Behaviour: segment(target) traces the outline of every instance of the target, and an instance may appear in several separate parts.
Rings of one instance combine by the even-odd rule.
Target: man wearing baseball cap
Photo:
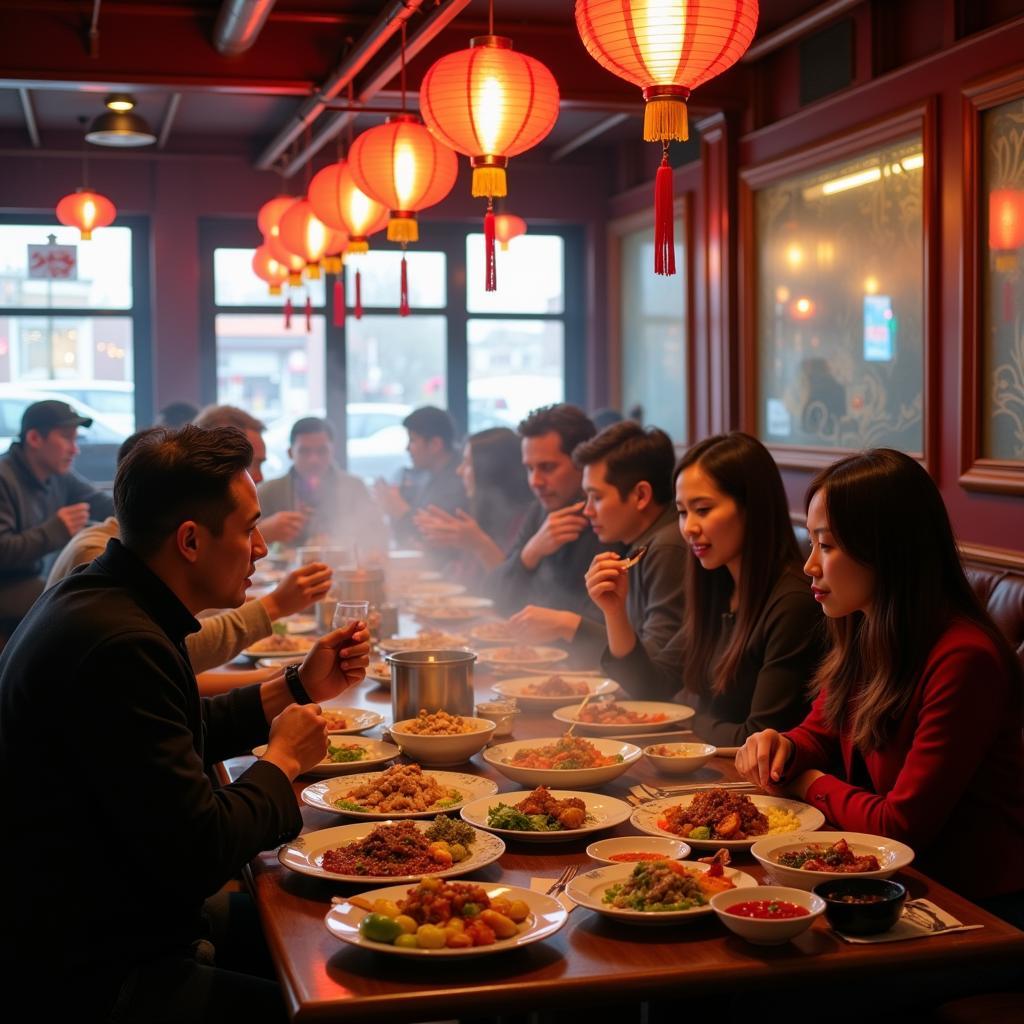
[[[19,438],[0,459],[0,637],[7,637],[42,591],[45,582],[44,557],[62,548],[90,519],[101,519],[114,513],[112,499],[70,469],[79,450],[76,439],[78,427],[89,427],[93,420],[79,415],[71,405],[59,400],[45,400],[30,405],[23,414]]]

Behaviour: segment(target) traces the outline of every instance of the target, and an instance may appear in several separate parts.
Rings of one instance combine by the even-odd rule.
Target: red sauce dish
[[[609,855],[608,860],[618,862],[623,862],[656,861],[666,859],[664,854],[660,854],[648,852],[624,852],[622,853]]]
[[[731,905],[723,909],[727,912],[742,917],[771,920],[795,918],[808,916],[810,912],[806,908],[787,901],[768,899],[747,901]]]

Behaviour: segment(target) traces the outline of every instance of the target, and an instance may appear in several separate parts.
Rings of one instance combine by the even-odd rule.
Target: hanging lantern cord
[[[401,25],[401,35],[400,39],[401,57],[401,76],[400,80],[401,96],[401,104],[402,112],[405,113],[407,109],[406,67],[406,22],[403,21]]]
[[[493,0],[490,0],[489,7],[489,35],[494,36],[494,4]]]
[[[655,199],[655,274],[670,276],[676,274],[674,246],[673,175],[668,156],[669,150],[669,143],[666,139],[663,143],[663,157],[656,176]]]

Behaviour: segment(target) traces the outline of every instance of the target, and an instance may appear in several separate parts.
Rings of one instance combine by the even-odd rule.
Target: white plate
[[[491,620],[477,625],[468,630],[470,637],[474,642],[488,644],[502,644],[506,645],[518,642],[520,635],[519,629],[506,620]]]
[[[301,637],[289,637],[304,645],[301,650],[276,651],[270,650],[264,651],[251,646],[241,652],[242,655],[255,661],[266,659],[276,662],[291,660],[302,660],[315,644],[314,639]]]
[[[780,885],[809,890],[819,883],[837,879],[888,878],[911,863],[915,855],[913,849],[903,843],[883,837],[853,832],[838,831],[824,833],[810,832],[806,834],[802,832],[785,833],[761,838],[752,846],[751,853]],[[805,846],[811,843],[830,845],[842,838],[846,840],[856,855],[874,854],[880,863],[880,870],[854,873],[809,871],[804,869],[780,865],[776,859],[780,852]]]
[[[463,595],[447,598],[440,598],[417,602],[411,605],[411,613],[420,618],[442,621],[467,621],[478,618],[494,607],[493,599]]]
[[[650,730],[665,729],[689,720],[695,715],[695,709],[684,705],[666,702],[624,700],[615,702],[617,707],[640,714],[651,715],[664,714],[665,718],[661,721],[612,724],[602,724],[579,722],[577,727],[589,734],[597,735],[622,733],[631,730]],[[582,698],[579,702],[558,708],[553,714],[554,719],[570,725],[577,722],[576,715],[582,702]],[[586,711],[601,704],[589,703]]]
[[[678,835],[659,827],[657,821],[669,807],[688,806],[695,795],[687,794],[680,797],[663,798],[645,803],[635,809],[630,819],[631,824],[646,834],[683,839],[694,848],[716,850],[720,848],[737,849],[749,849],[756,841],[767,837],[757,836],[742,840],[698,839]],[[811,832],[820,828],[825,822],[824,815],[816,809],[802,802],[772,796],[753,794],[748,797],[760,810],[772,806],[791,811],[798,816],[801,831]],[[797,834],[798,829],[790,833],[779,833],[783,838]]]
[[[545,646],[519,645],[506,645],[498,647],[480,650],[477,656],[480,663],[492,665],[497,668],[506,667],[516,668],[557,663],[568,659],[568,652],[562,649]]]
[[[538,739],[515,741],[493,746],[483,751],[483,758],[503,774],[517,782],[532,788],[542,785],[558,788],[593,789],[610,781],[628,770],[642,755],[641,749],[635,745],[617,740],[597,738],[588,740],[603,756],[622,755],[623,761],[600,767],[576,769],[548,769],[520,767],[506,762],[517,750],[548,746],[557,742],[560,737],[548,737]]]
[[[350,773],[363,770],[368,767],[385,764],[402,753],[399,748],[391,744],[360,737],[352,740],[342,739],[336,734],[331,734],[335,747],[354,742],[367,750],[367,755],[361,760],[349,762],[335,762],[327,758],[303,774],[309,776],[326,777]],[[262,757],[266,751],[268,745],[262,744],[252,749],[253,756]]]
[[[380,640],[377,645],[379,650],[385,654],[416,650],[435,650],[458,649],[467,646],[468,638],[460,634],[440,633],[440,642],[436,639],[417,636],[394,637]]]
[[[579,791],[561,790],[550,790],[551,794],[555,799],[579,798],[585,803],[588,815],[594,821],[587,821],[582,828],[547,832],[533,832],[496,828],[487,824],[488,810],[500,803],[513,806],[531,795],[531,791],[505,792],[464,805],[460,813],[463,820],[476,827],[504,837],[524,842],[541,843],[568,842],[620,824],[629,818],[632,809],[623,801],[602,795]]]
[[[317,625],[315,616],[309,615],[294,615],[283,621],[285,621],[289,634],[308,634],[315,631]]]
[[[439,813],[447,813],[457,811],[468,802],[497,793],[497,784],[488,779],[462,773],[429,770],[423,773],[432,777],[446,790],[458,789],[463,798],[450,805],[430,808],[424,811],[384,812],[360,811],[343,809],[335,805],[334,800],[345,799],[345,794],[357,787],[377,780],[384,773],[380,772],[344,776],[318,782],[307,787],[301,793],[302,801],[312,807],[360,820],[376,821],[407,818],[433,818]]]
[[[371,661],[366,670],[366,677],[376,683],[385,688],[390,689],[391,685],[391,676],[390,667],[387,662],[378,660],[376,661]]]
[[[553,897],[514,886],[492,883],[482,885],[490,898],[504,896],[511,900],[524,900],[531,911],[521,931],[513,938],[496,941],[493,945],[453,949],[447,948],[432,950],[400,947],[365,939],[359,932],[359,923],[367,912],[345,901],[333,906],[325,918],[326,927],[336,938],[353,945],[383,953],[409,957],[452,958],[493,954],[520,948],[551,936],[565,924],[569,912]],[[407,895],[409,887],[405,885],[394,885],[359,894],[371,902],[377,899],[398,901]]]
[[[404,588],[403,598],[410,601],[421,601],[425,603],[431,603],[435,600],[449,598],[464,594],[466,589],[465,585],[441,581],[418,581]]]
[[[326,703],[322,705],[322,711],[342,715],[347,719],[347,725],[343,728],[336,728],[329,725],[329,734],[334,735],[352,735],[366,731],[384,722],[383,716],[376,712],[357,708],[337,706]]]
[[[710,903],[687,910],[659,912],[615,908],[603,902],[604,892],[613,884],[624,881],[631,877],[635,864],[617,864],[577,875],[566,888],[566,895],[579,905],[606,916],[634,924],[651,925],[675,924],[681,921],[714,913]],[[747,873],[727,867],[724,875],[733,882],[737,890],[758,887],[758,881]],[[707,864],[687,861],[682,863],[689,869],[705,872],[711,867]]]
[[[423,872],[407,875],[376,876],[339,874],[322,868],[324,852],[364,839],[382,823],[360,822],[303,834],[278,850],[278,858],[281,864],[299,873],[336,882],[357,883],[387,883],[416,882],[423,876]],[[505,852],[505,844],[499,837],[474,829],[476,838],[470,847],[470,856],[462,861],[447,868],[428,873],[433,877],[446,878],[458,876],[481,868],[497,860]],[[414,826],[423,833],[433,822],[417,821]]]
[[[492,689],[503,697],[515,698],[521,707],[538,709],[560,707],[573,697],[564,695],[548,696],[531,695],[526,692],[528,687],[547,681],[544,676],[531,675],[508,678],[494,684]],[[617,690],[618,684],[610,678],[595,676],[565,676],[567,682],[584,684],[592,697],[611,693]],[[557,671],[552,671],[550,675],[558,675]]]

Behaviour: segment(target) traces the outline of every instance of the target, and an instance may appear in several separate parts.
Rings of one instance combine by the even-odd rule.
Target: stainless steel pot
[[[418,650],[393,653],[385,658],[391,667],[391,689],[393,721],[397,722],[416,717],[422,708],[431,713],[442,709],[454,715],[474,717],[473,665],[478,657],[474,652],[465,650]]]
[[[385,578],[383,569],[376,567],[365,567],[357,569],[347,569],[335,570],[331,592],[337,601],[367,601],[371,607],[378,607],[385,603]]]

